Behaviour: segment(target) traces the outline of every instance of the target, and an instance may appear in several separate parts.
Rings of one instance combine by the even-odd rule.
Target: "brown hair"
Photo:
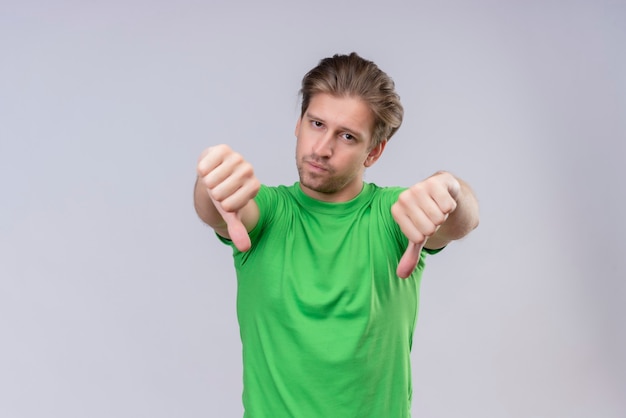
[[[338,97],[358,97],[367,103],[374,115],[374,128],[371,147],[373,147],[392,137],[401,125],[403,117],[403,109],[399,96],[396,92],[394,81],[373,62],[362,58],[357,53],[353,52],[349,55],[343,55],[337,54],[332,57],[322,59],[317,66],[308,72],[303,78],[300,92],[302,96],[301,117],[305,114],[312,97],[319,93],[326,93]]]

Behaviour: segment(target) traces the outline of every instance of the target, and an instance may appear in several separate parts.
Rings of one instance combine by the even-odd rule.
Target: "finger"
[[[452,193],[450,193],[449,188],[442,188],[444,187],[435,189],[430,193],[432,193],[431,198],[435,206],[430,209],[436,211],[429,214],[433,220],[440,218],[441,215],[445,215],[446,217],[456,209],[457,203]],[[440,212],[440,215],[435,212]]]
[[[226,212],[222,207],[220,203],[211,198],[216,208],[226,223],[228,232],[230,239],[238,250],[242,252],[248,251],[251,247],[251,242],[247,230],[236,213],[230,212]]]
[[[407,238],[411,242],[419,243],[424,241],[428,236],[433,234],[436,230],[436,226],[420,208],[415,208],[411,210],[404,210],[400,206],[392,208],[394,218],[403,233]]]
[[[413,242],[409,242],[408,246],[400,260],[397,269],[397,275],[401,278],[405,279],[409,277],[413,272],[417,266],[424,243],[417,244]]]
[[[211,196],[216,200],[222,203],[222,207],[227,211],[235,212],[239,207],[232,208],[233,205],[244,204],[254,195],[257,188],[258,181],[254,176],[254,172],[250,164],[245,163],[233,168],[228,168],[224,175],[215,174],[220,170],[221,166],[204,179],[206,187],[211,190]],[[214,181],[209,180],[209,177],[213,177]]]
[[[453,211],[456,207],[456,201],[460,193],[461,186],[458,180],[451,174],[447,172],[439,172],[431,177],[436,177],[442,180],[446,190],[445,194],[439,194],[435,199],[446,213]],[[454,200],[454,204],[449,202],[448,196]]]
[[[198,161],[197,168],[197,172],[200,177],[204,177],[222,163],[224,154],[224,148],[217,146],[206,149],[202,152]]]
[[[220,156],[219,159],[214,159],[215,155],[205,159],[203,168],[199,172],[204,169],[204,174],[201,175],[207,188],[211,189],[215,188],[226,180],[234,176],[240,178],[253,173],[252,166],[248,163],[238,154],[232,154],[225,157]]]

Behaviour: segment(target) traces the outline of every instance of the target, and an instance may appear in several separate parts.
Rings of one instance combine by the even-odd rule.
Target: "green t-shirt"
[[[382,188],[366,182],[361,193],[352,200],[344,203],[321,202],[305,195],[297,183],[290,187],[262,187],[255,199],[260,209],[260,221],[250,233],[252,248],[244,254],[233,248],[238,283],[237,310],[243,349],[244,386],[243,399],[246,418],[401,418],[410,416],[411,386],[410,352],[418,308],[420,282],[427,250],[423,251],[418,267],[409,279],[399,279],[396,274],[397,264],[407,245],[407,240],[392,217],[390,209],[403,188]]]

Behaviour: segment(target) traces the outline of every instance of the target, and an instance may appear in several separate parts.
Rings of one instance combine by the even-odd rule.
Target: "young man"
[[[419,288],[426,255],[436,253],[450,242],[466,235],[478,225],[478,206],[472,191],[462,180],[442,171],[408,188],[383,188],[362,181],[365,169],[375,163],[402,122],[403,110],[392,80],[374,64],[353,53],[324,59],[303,78],[301,115],[296,124],[296,160],[300,181],[291,186],[270,187],[261,185],[248,161],[225,145],[212,146],[200,155],[194,205],[200,218],[213,228],[223,242],[233,247],[238,283],[237,310],[243,347],[245,416],[253,418],[409,417],[411,397],[410,353],[419,300]]]

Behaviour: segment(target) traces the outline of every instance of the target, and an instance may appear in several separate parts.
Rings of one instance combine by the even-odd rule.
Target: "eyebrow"
[[[349,132],[355,136],[359,139],[364,139],[365,137],[365,133],[361,131],[345,126],[339,126],[340,130]],[[319,121],[325,123],[326,123],[323,119],[312,114],[308,111],[304,115],[309,119]]]

